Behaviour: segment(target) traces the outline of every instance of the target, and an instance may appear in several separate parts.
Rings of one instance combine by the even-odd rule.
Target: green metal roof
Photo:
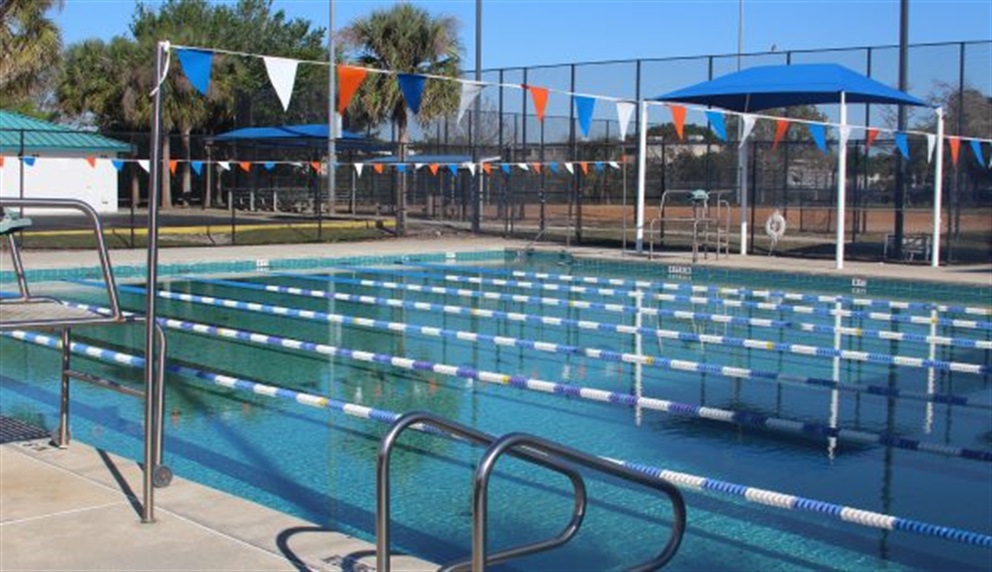
[[[76,130],[8,111],[0,110],[0,154],[11,156],[22,154],[58,156],[62,154],[80,155],[85,154],[105,154],[128,153],[132,151],[132,145],[94,133]]]

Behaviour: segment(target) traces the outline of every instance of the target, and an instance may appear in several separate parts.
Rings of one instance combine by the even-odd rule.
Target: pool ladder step
[[[553,549],[570,541],[578,532],[586,513],[587,493],[583,478],[576,468],[583,466],[658,491],[668,497],[672,506],[673,522],[670,536],[658,555],[648,561],[632,566],[630,570],[646,571],[660,568],[673,558],[679,547],[685,531],[686,507],[680,491],[668,481],[656,479],[618,464],[530,434],[512,433],[497,437],[428,412],[414,412],[406,414],[397,419],[381,441],[377,457],[376,567],[378,572],[390,572],[390,459],[392,450],[401,433],[412,427],[430,434],[455,438],[476,445],[487,447],[474,470],[472,493],[472,550],[470,558],[444,567],[445,572],[484,572],[486,566]],[[565,475],[571,481],[574,492],[574,505],[571,519],[556,537],[506,549],[493,554],[487,554],[488,500],[489,479],[498,459],[505,454]]]

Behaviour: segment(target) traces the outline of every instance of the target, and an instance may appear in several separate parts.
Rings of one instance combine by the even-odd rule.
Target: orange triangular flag
[[[437,175],[439,167],[439,164],[435,163],[433,163],[429,165],[429,169],[432,174],[433,175]]]
[[[684,106],[676,105],[670,105],[673,120],[677,134],[680,140],[684,140],[684,126],[686,114],[686,109]]]
[[[251,167],[252,163],[248,161],[243,161],[238,163],[241,169],[246,172],[250,172]],[[171,161],[170,163],[170,170],[171,168]]]
[[[373,168],[377,174],[382,174],[384,169],[384,165],[380,163],[376,163],[378,164],[373,164]]]
[[[879,130],[874,128],[869,128],[866,132],[866,151],[870,149],[879,134]]]
[[[175,175],[176,169],[178,164],[178,160],[170,160],[169,163],[169,170],[172,175]],[[245,169],[246,171],[249,169]],[[242,168],[244,168],[243,165]]]
[[[545,115],[545,111],[547,103],[549,91],[547,88],[525,85],[524,87],[530,92],[537,117],[539,121],[543,122]]]
[[[951,136],[952,137],[948,137],[948,141],[950,148],[952,161],[952,165],[956,167],[958,161],[960,146],[960,138]]]
[[[354,94],[365,78],[367,74],[367,70],[363,68],[358,68],[339,64],[337,67],[339,90],[338,99],[338,112],[343,114]]]
[[[772,147],[772,152],[776,149],[779,142],[785,135],[789,128],[790,124],[787,120],[781,119],[776,119],[776,131]]]
[[[534,172],[539,173],[541,172],[541,163],[532,163],[531,165]]]
[[[579,164],[581,169],[583,173],[583,175],[588,175],[588,162],[580,162]]]
[[[4,164],[4,158],[1,154],[0,156],[0,168],[3,168]]]
[[[492,168],[491,164],[487,163],[482,163],[482,169],[485,173],[486,174],[491,174],[491,168]],[[0,161],[0,166],[2,166],[2,161]],[[0,157],[1,160],[3,158],[1,157]]]
[[[321,163],[318,161],[312,161],[311,160],[310,165],[314,171],[319,173],[321,170]]]
[[[85,158],[86,161],[90,166],[91,167],[95,168],[96,164],[96,158],[91,156]]]

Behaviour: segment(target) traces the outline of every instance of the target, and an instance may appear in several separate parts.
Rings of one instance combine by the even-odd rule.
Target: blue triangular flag
[[[592,117],[595,105],[595,98],[584,96],[576,96],[574,98],[574,102],[581,132],[584,137],[588,137],[591,125]]]
[[[36,159],[36,157],[28,156],[22,158],[23,161],[27,166],[32,167],[34,166]]]
[[[598,161],[594,163],[594,167],[597,172],[601,173],[605,170],[605,166],[603,162],[599,161]]]
[[[551,171],[556,175],[559,171],[559,166],[558,162],[553,161],[548,164],[549,167]]]
[[[509,175],[511,172],[511,165],[506,163],[504,163],[499,166],[504,173]]]
[[[123,168],[125,163],[121,160],[112,159],[111,162],[116,171],[121,171]]]
[[[894,136],[895,140],[895,144],[904,157],[907,161],[910,158],[907,135],[905,133],[901,133],[897,132]]]
[[[191,161],[190,164],[191,169],[198,175],[200,175],[202,171],[203,165],[203,161]]]
[[[711,110],[706,110],[705,114],[710,124],[711,128],[720,140],[725,141],[727,140],[727,135],[724,117],[724,114],[720,112]]]
[[[264,168],[268,171],[270,171],[275,167],[275,163],[273,162],[264,162],[263,164]]]
[[[206,95],[209,89],[211,78],[211,73],[213,52],[208,51],[184,48],[177,50],[178,58],[182,68],[189,81],[201,94]]]
[[[421,98],[425,83],[426,77],[421,75],[402,73],[397,73],[397,80],[407,105],[411,110],[415,114],[419,113]]]
[[[827,153],[825,125],[812,123],[808,125],[810,133],[815,143],[820,150]]]
[[[407,165],[402,163],[397,163],[395,166],[395,170],[400,173],[405,173],[407,170]]]
[[[970,140],[970,145],[972,149],[977,160],[982,167],[985,167],[986,165],[984,160],[980,141],[975,139]]]
[[[459,166],[455,163],[451,163],[447,165],[447,166],[452,175],[457,175]]]

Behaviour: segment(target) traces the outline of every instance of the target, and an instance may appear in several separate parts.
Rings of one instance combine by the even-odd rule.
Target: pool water
[[[640,391],[644,397],[807,423],[807,427],[836,427],[988,453],[992,450],[992,390],[988,376],[989,350],[936,345],[933,359],[980,366],[984,372],[936,371],[907,366],[847,360],[826,357],[646,336],[549,324],[539,316],[772,342],[834,348],[833,332],[800,330],[799,323],[834,327],[833,305],[724,294],[722,300],[779,304],[776,310],[652,298],[655,293],[689,295],[675,286],[645,292],[641,313],[608,311],[595,304],[638,305],[635,298],[575,289],[578,282],[513,278],[511,271],[654,280],[671,284],[700,285],[678,271],[659,277],[657,265],[584,262],[537,255],[474,267],[459,261],[443,269],[414,262],[374,267],[339,265],[309,272],[174,277],[160,288],[174,292],[465,332],[578,347],[577,353],[549,353],[456,334],[440,337],[227,308],[162,298],[159,313],[174,319],[461,367],[463,377],[364,361],[170,329],[169,362],[398,413],[423,409],[496,434],[527,431],[593,454],[984,534],[992,534],[992,462],[827,437],[818,431],[789,432],[529,390],[472,379],[466,372],[481,370],[627,394]],[[193,377],[172,375],[167,386],[165,461],[177,474],[366,539],[374,539],[376,448],[388,425],[217,386]],[[992,551],[944,539],[842,522],[829,514],[767,507],[732,495],[683,489],[688,507],[688,532],[670,568],[682,570],[909,569],[991,569]],[[449,440],[408,432],[393,459],[393,547],[442,563],[468,556],[470,540],[470,476],[481,450]],[[623,568],[657,554],[668,535],[671,514],[662,498],[586,472],[591,507],[577,539],[552,553],[515,560],[496,569],[598,570]],[[502,459],[490,490],[490,550],[554,535],[567,521],[573,504],[567,479],[513,459]],[[53,350],[3,338],[0,342],[0,412],[53,428],[57,422],[58,358]],[[141,456],[141,406],[136,400],[77,383],[73,386],[73,438],[137,459]],[[646,365],[639,369],[632,363],[589,357],[584,349],[675,359],[841,382],[845,390],[760,379],[740,379]],[[930,357],[930,344],[843,335],[839,348],[882,356]],[[75,340],[139,355],[144,333],[138,328],[79,328]],[[860,318],[843,318],[842,326],[929,336],[930,325]],[[74,301],[102,304],[101,290],[75,282],[46,283],[47,291]],[[966,407],[878,395],[866,385],[925,395],[931,383],[934,392],[967,399]],[[786,328],[676,318],[670,310],[789,322]],[[139,383],[141,371],[76,357],[79,369]],[[418,302],[528,314],[536,318],[511,320],[411,306]],[[989,339],[990,329],[941,326],[935,332],[964,342]],[[338,300],[263,291],[259,285],[304,288],[338,294]],[[144,297],[136,284],[122,288],[122,302],[128,310],[143,311]],[[939,294],[960,304],[982,305],[964,288]],[[753,275],[728,275],[717,286],[761,285]],[[474,296],[423,292],[424,287],[473,290]],[[804,282],[802,290],[822,294],[852,294]],[[341,301],[342,295],[374,296],[379,302]],[[897,298],[880,288],[861,295],[877,299]],[[502,279],[534,282],[529,288],[493,282]],[[928,316],[927,312],[869,309],[884,313]],[[789,306],[819,307],[817,313],[797,314]],[[989,317],[942,315],[981,322]],[[765,287],[795,289],[766,279]]]

